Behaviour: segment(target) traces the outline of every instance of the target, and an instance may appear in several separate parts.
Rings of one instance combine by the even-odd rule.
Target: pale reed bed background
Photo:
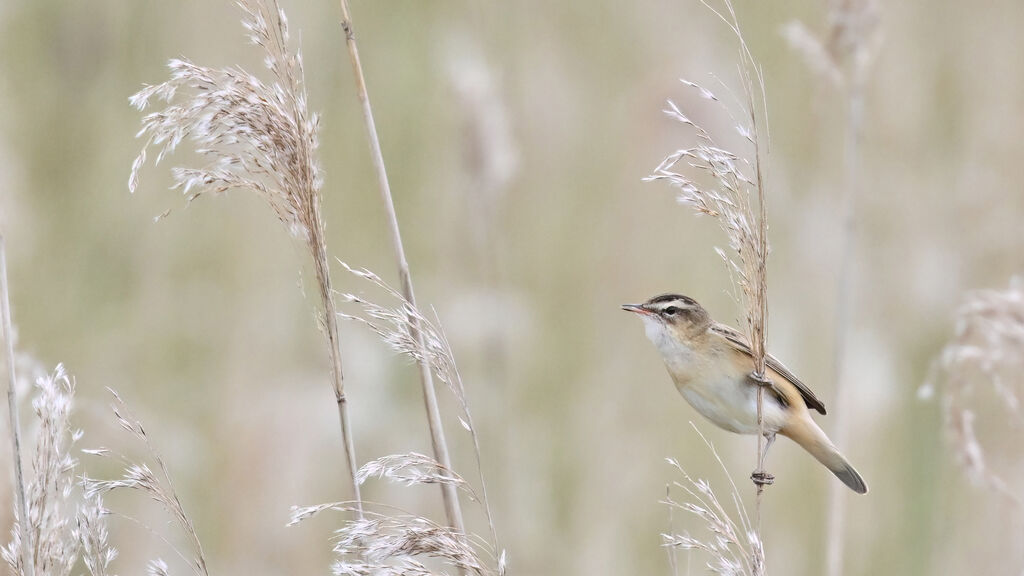
[[[674,457],[693,475],[726,486],[712,455],[687,423],[694,418],[738,481],[750,473],[754,441],[711,429],[679,398],[637,323],[617,307],[670,289],[696,297],[722,320],[741,314],[726,293],[729,276],[710,246],[724,244],[713,221],[695,219],[662,188],[639,181],[689,134],[660,113],[669,97],[716,135],[732,124],[676,82],[716,74],[736,87],[734,40],[698,2],[529,2],[357,2],[353,7],[360,47],[420,305],[435,307],[457,356],[477,429],[497,528],[517,574],[669,574],[659,534],[668,528],[664,486],[677,475],[663,458]],[[204,198],[186,212],[165,169],[150,170],[135,196],[126,191],[140,117],[126,97],[166,77],[165,61],[183,55],[205,65],[260,67],[229,2],[120,3],[6,0],[0,7],[0,223],[5,233],[18,345],[49,372],[60,361],[77,380],[74,425],[87,431],[82,446],[113,445],[132,451],[107,411],[109,385],[128,401],[163,454],[215,573],[281,574],[326,571],[330,561],[329,516],[286,528],[290,505],[340,500],[348,484],[325,352],[313,322],[317,290],[303,250],[257,198]],[[972,486],[957,467],[957,452],[945,442],[942,400],[921,401],[917,393],[954,329],[956,309],[969,288],[1004,289],[1024,265],[1019,134],[1024,130],[1024,70],[1013,64],[1024,8],[1008,0],[987,5],[917,1],[881,6],[883,45],[866,84],[857,260],[844,397],[849,439],[843,449],[872,485],[870,496],[847,501],[846,574],[1018,574],[1024,561],[1022,512],[991,488]],[[825,9],[810,2],[740,2],[737,9],[751,48],[764,66],[772,130],[768,346],[834,407],[832,345],[836,276],[839,272],[844,117],[833,88],[811,73],[780,33],[795,18],[820,33]],[[311,109],[321,112],[324,218],[330,251],[354,266],[371,268],[397,284],[335,3],[286,3],[294,39],[301,39]],[[391,453],[430,452],[416,371],[356,324],[343,325],[342,344],[353,429],[360,461]],[[761,510],[769,573],[821,574],[825,563],[827,476],[805,455],[780,441],[767,464],[776,477]],[[123,574],[164,553],[145,533],[117,523],[110,530]],[[364,497],[443,517],[436,487],[394,488],[367,484]],[[1009,431],[987,453],[1003,479],[1020,472],[1020,429]],[[471,471],[473,446],[445,405],[455,466]],[[143,501],[111,495],[109,502],[156,526],[167,519]],[[1001,412],[989,402],[977,406],[975,424],[998,425]],[[335,268],[336,289],[359,294],[368,287]],[[679,573],[702,573],[701,560],[680,555]],[[116,473],[108,463],[82,457],[92,475]],[[467,525],[483,534],[487,520],[467,507]],[[0,511],[9,526],[10,490],[3,486]]]

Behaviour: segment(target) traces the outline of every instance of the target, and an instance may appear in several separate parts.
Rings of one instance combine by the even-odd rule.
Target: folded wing
[[[807,407],[817,411],[823,415],[827,413],[824,405],[806,385],[801,381],[784,365],[777,359],[769,354],[766,358],[766,365],[788,381],[798,390]],[[725,338],[733,348],[747,355],[752,357],[751,348],[744,335],[727,325],[715,323],[710,329]]]

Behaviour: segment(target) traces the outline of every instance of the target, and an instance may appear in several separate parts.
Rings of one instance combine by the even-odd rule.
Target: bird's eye
[[[673,316],[679,313],[680,309],[679,308],[674,306],[669,306],[671,307],[666,308],[663,313],[667,316]]]

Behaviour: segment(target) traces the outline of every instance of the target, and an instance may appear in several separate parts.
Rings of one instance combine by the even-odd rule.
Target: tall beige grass
[[[765,431],[763,419],[764,386],[769,385],[765,375],[765,326],[767,318],[767,260],[769,252],[766,207],[767,186],[765,157],[768,153],[770,138],[763,73],[744,37],[731,0],[722,0],[720,9],[703,0],[702,4],[724,23],[736,38],[740,55],[739,77],[742,99],[738,99],[739,114],[734,116],[713,91],[696,82],[681,80],[683,84],[703,98],[721,104],[727,114],[738,119],[734,127],[750,147],[747,154],[733,152],[720,145],[710,133],[695,122],[670,100],[664,114],[694,131],[697,142],[694,146],[679,149],[666,157],[646,179],[666,181],[678,189],[677,200],[701,215],[710,216],[716,220],[728,239],[731,254],[719,248],[714,248],[726,264],[744,310],[746,334],[751,344],[754,369],[750,377],[758,385],[757,402],[758,426],[756,467],[751,477],[756,487],[755,529],[759,543],[761,499],[765,486],[775,480],[765,469]],[[757,547],[751,550],[750,572],[754,574],[764,574],[763,549]]]
[[[725,261],[745,311],[745,326],[754,362],[753,381],[765,384],[765,326],[767,315],[767,258],[769,254],[765,197],[767,192],[764,157],[768,152],[769,131],[767,127],[765,90],[762,70],[752,54],[743,35],[731,0],[723,0],[723,11],[702,0],[703,4],[727,25],[738,41],[741,64],[740,79],[744,100],[738,103],[741,109],[735,128],[751,147],[749,157],[721,148],[711,134],[693,121],[673,101],[669,101],[665,114],[695,131],[698,142],[695,146],[680,149],[666,157],[645,180],[665,180],[678,189],[677,201],[690,207],[698,214],[714,217],[726,235],[732,255],[719,248],[714,249]],[[763,384],[757,396],[759,426],[757,467],[754,476],[759,496],[770,479],[764,470]],[[695,82],[680,80],[684,85],[698,93],[700,97],[722,104],[714,92]]]
[[[461,376],[451,347],[438,319],[426,316],[400,293],[375,274],[365,269],[353,269],[343,264],[350,272],[384,293],[391,303],[381,304],[353,294],[342,295],[344,299],[363,308],[358,315],[342,314],[344,318],[365,325],[393,350],[429,368],[433,376],[447,386],[459,409],[458,420],[471,437],[474,448],[477,486],[434,458],[416,453],[387,455],[365,464],[356,475],[360,484],[376,477],[405,485],[435,484],[446,487],[480,505],[488,525],[489,538],[482,538],[451,526],[444,526],[425,517],[381,506],[363,519],[349,521],[335,531],[334,553],[338,556],[332,568],[335,575],[378,574],[439,574],[423,562],[428,559],[465,574],[486,575],[501,575],[505,573],[505,553],[499,545],[481,464],[480,445]],[[344,501],[310,506],[293,508],[292,525],[327,510],[346,511],[349,506]]]
[[[822,83],[839,92],[842,97],[845,109],[844,181],[841,192],[842,198],[841,251],[837,260],[839,268],[836,288],[833,371],[836,401],[832,410],[833,422],[832,437],[838,445],[845,445],[849,434],[848,402],[850,377],[845,365],[854,299],[854,287],[856,280],[858,201],[861,194],[862,152],[865,88],[880,45],[879,8],[875,0],[829,0],[827,16],[827,28],[822,38],[818,38],[799,22],[791,22],[782,32],[795,51],[803,57],[808,67]],[[832,482],[829,487],[828,516],[827,575],[841,576],[843,572],[843,547],[846,521],[845,509],[848,493],[843,486]]]
[[[161,537],[173,553],[187,565],[195,576],[209,576],[206,557],[197,532],[176,491],[168,468],[159,452],[152,443],[141,421],[134,416],[120,396],[115,391],[109,390],[113,397],[111,408],[118,426],[142,444],[147,455],[145,459],[137,461],[105,448],[86,450],[86,453],[116,461],[123,469],[120,479],[104,480],[83,477],[82,484],[86,497],[94,499],[101,508],[102,496],[113,491],[135,491],[158,503],[187,541],[188,550],[184,551],[165,538]],[[102,553],[106,539],[105,528],[99,525],[103,532],[101,538],[98,534],[87,549],[101,551],[91,563],[87,556],[87,563],[105,565],[100,561],[105,557]],[[149,563],[147,570],[149,574],[168,574],[168,565],[162,558],[156,558]],[[129,517],[121,516],[127,520],[138,524],[148,532],[155,533],[152,527],[144,525]],[[155,472],[146,459],[155,463]]]
[[[707,557],[705,567],[713,573],[730,576],[750,576],[764,573],[763,559],[764,555],[763,544],[742,500],[738,489],[714,446],[691,422],[691,426],[718,463],[729,482],[730,488],[731,510],[722,504],[708,480],[691,477],[677,460],[670,458],[666,461],[682,479],[673,481],[668,487],[666,497],[662,502],[668,509],[670,517],[670,530],[662,535],[662,544],[672,552],[677,549],[703,552]],[[694,516],[702,524],[705,534],[697,537],[686,531],[676,532],[671,525],[676,511]],[[674,556],[670,554],[670,564],[675,575],[677,569]],[[682,499],[676,499],[673,490],[682,494]]]
[[[13,573],[18,575],[69,576],[78,557],[79,548],[75,518],[77,510],[72,494],[76,485],[75,472],[77,461],[71,454],[71,448],[81,434],[72,428],[69,421],[74,393],[74,382],[59,364],[52,373],[37,380],[32,406],[36,419],[36,429],[34,447],[31,459],[31,474],[26,475],[24,482],[25,509],[17,511],[11,542],[0,551]]]
[[[346,395],[334,295],[321,212],[322,183],[316,158],[318,117],[309,111],[300,52],[291,50],[287,18],[276,0],[239,0],[244,25],[253,44],[261,47],[273,80],[270,84],[238,67],[215,69],[178,59],[170,60],[171,80],[145,88],[130,98],[133,105],[143,111],[153,99],[167,103],[165,109],[144,116],[139,136],[147,138],[132,168],[129,187],[134,193],[150,147],[158,148],[156,164],[188,138],[208,164],[198,168],[174,168],[175,188],[182,189],[190,203],[201,195],[239,189],[253,191],[265,200],[292,234],[304,242],[313,263],[322,310],[320,323],[325,336],[331,365],[331,378],[337,404],[346,462],[358,511],[361,495],[355,477],[357,464]]]
[[[386,168],[381,148],[356,40],[352,16],[347,0],[340,0],[342,15],[342,26],[355,81],[355,87],[360,103],[372,160],[378,183],[378,189],[385,211],[388,230],[395,256],[403,298],[415,309],[416,301],[411,273],[405,252]],[[427,354],[426,343],[416,318],[408,317],[410,335],[418,348],[417,361],[434,458],[444,468],[451,469],[451,459],[436,394],[431,368],[423,359]],[[458,532],[465,532],[465,525],[456,490],[449,485],[441,483],[441,492],[449,525]]]
[[[714,249],[726,263],[744,308],[746,333],[751,343],[755,378],[763,381],[765,369],[765,326],[767,314],[767,263],[768,252],[766,208],[765,201],[767,186],[764,161],[769,136],[763,114],[765,103],[764,84],[761,69],[747,46],[731,2],[724,0],[725,14],[704,2],[706,6],[728,26],[739,42],[741,62],[740,79],[745,99],[735,128],[751,147],[750,157],[732,152],[719,146],[711,134],[685,115],[671,99],[664,114],[693,129],[699,142],[694,146],[680,149],[667,156],[645,180],[664,180],[678,189],[677,201],[690,207],[698,214],[714,217],[726,235],[732,255],[718,248]],[[687,80],[680,80],[684,85],[693,90],[702,98],[722,103],[714,92],[697,83]],[[763,395],[759,392],[759,422]]]
[[[6,258],[6,240],[0,234],[0,311],[4,344],[5,361],[7,365],[7,393],[9,416],[10,436],[12,444],[12,453],[15,493],[14,497],[16,518],[15,529],[21,552],[20,565],[21,573],[30,576],[34,576],[35,572],[31,551],[33,547],[30,530],[27,523],[28,515],[28,501],[26,493],[21,450],[21,435],[16,370],[13,343],[13,335]]]
[[[53,371],[37,378],[33,387],[32,403],[33,418],[26,445],[31,452],[31,466],[24,479],[25,509],[15,507],[15,524],[12,528],[11,540],[0,549],[0,554],[15,576],[70,576],[80,559],[92,576],[104,576],[118,552],[108,543],[105,518],[107,512],[100,498],[85,495],[81,485],[75,446],[83,434],[71,425],[76,385],[62,365],[58,365]]]

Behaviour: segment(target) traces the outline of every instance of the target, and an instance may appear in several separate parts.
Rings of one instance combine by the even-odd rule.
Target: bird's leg
[[[774,483],[774,475],[767,472],[764,468],[764,462],[767,456],[768,451],[776,439],[776,433],[772,432],[767,432],[763,435],[766,439],[766,443],[760,456],[758,469],[753,472],[751,476],[752,481],[757,485],[759,489],[766,485],[770,485]]]
[[[770,485],[774,483],[774,476],[766,471],[764,467],[764,463],[768,450],[774,442],[776,433],[767,431],[763,428],[762,401],[762,396],[765,389],[771,387],[771,381],[762,374],[755,372],[750,374],[751,380],[761,388],[758,391],[758,420],[760,431],[767,441],[762,451],[759,447],[759,456],[757,469],[752,473],[751,478],[756,486],[759,495],[766,485]]]
[[[770,448],[773,444],[776,438],[776,433],[772,432],[765,432],[766,444],[763,451],[761,457],[761,461],[763,462],[766,460],[768,452]]]

